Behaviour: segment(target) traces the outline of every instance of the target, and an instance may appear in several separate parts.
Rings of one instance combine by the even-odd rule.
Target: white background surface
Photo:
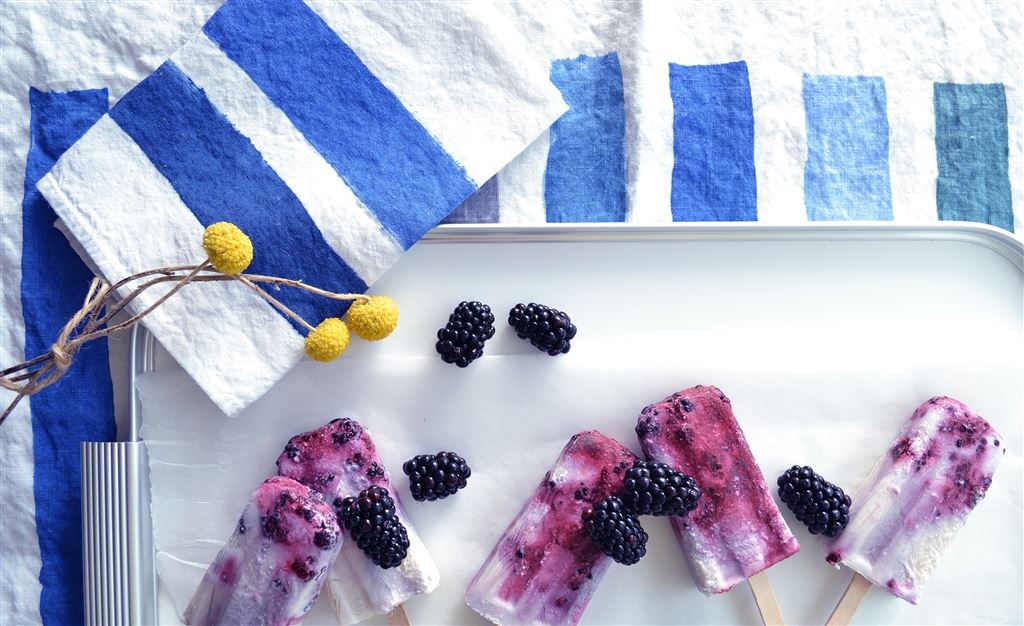
[[[820,241],[521,244],[418,243],[374,289],[397,298],[403,315],[397,332],[381,345],[353,341],[348,354],[330,366],[304,362],[237,419],[227,420],[183,373],[166,367],[140,381],[153,473],[155,522],[164,595],[184,605],[254,487],[267,476],[288,437],[337,417],[352,416],[370,428],[401,494],[408,493],[400,463],[416,454],[454,448],[474,469],[469,488],[445,501],[421,504],[405,498],[411,519],[442,569],[441,589],[406,604],[413,624],[483,622],[460,599],[469,579],[573,432],[594,427],[639,450],[633,428],[640,408],[680,389],[700,383],[719,385],[729,397],[769,483],[790,464],[807,464],[851,492],[917,405],[935,394],[954,395],[992,422],[1009,449],[989,491],[945,555],[916,608],[873,588],[855,618],[858,623],[1019,623],[1022,619],[1022,367],[1022,280],[1020,271],[999,254],[973,243],[945,241],[855,242],[825,236]],[[613,566],[583,616],[583,623],[754,623],[758,615],[747,588],[708,598],[697,592],[665,519],[643,518],[651,538],[648,556],[635,567]],[[851,576],[826,565],[821,545],[785,510],[802,550],[768,572],[789,624],[823,623]],[[461,299],[482,299],[494,308],[499,326],[482,359],[463,371],[442,363],[433,353],[433,335]],[[530,299],[566,309],[580,329],[570,354],[552,360],[516,338],[503,320],[509,306]],[[306,623],[331,622],[324,597]],[[174,620],[165,602],[161,618]]]

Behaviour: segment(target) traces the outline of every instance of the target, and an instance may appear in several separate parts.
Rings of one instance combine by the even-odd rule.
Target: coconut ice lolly
[[[835,566],[846,565],[872,583],[913,604],[917,603],[921,588],[935,568],[943,552],[991,484],[992,476],[1005,452],[1000,436],[988,422],[955,399],[942,396],[932,398],[917,408],[853,497],[848,527],[830,544],[827,561]]]
[[[322,427],[293,437],[277,460],[278,472],[326,495],[329,502],[338,510],[345,498],[358,496],[362,491],[372,486],[383,487],[394,502],[395,513],[407,532],[409,545],[406,556],[397,567],[384,569],[373,563],[354,541],[346,541],[342,547],[335,566],[327,575],[327,584],[340,625],[354,624],[373,616],[388,613],[416,594],[429,593],[438,588],[439,572],[426,548],[410,524],[397,493],[392,487],[388,470],[380,458],[369,432],[356,421],[349,419],[335,419]]]
[[[336,557],[343,540],[334,512],[321,495],[288,478],[272,477],[263,483],[253,494],[240,517],[235,531],[210,566],[185,611],[184,620],[189,626],[246,625],[298,625],[311,608]]]
[[[723,593],[797,552],[799,545],[777,508],[761,471],[754,459],[727,397],[715,386],[698,386],[678,392],[643,409],[635,429],[648,460],[666,464],[693,477],[703,493],[696,507],[687,517],[673,517],[670,522],[700,590],[706,594]],[[758,596],[759,608],[765,611]]]
[[[576,624],[612,560],[589,538],[582,519],[583,512],[605,498],[621,491],[625,474],[637,457],[621,444],[593,429],[576,434],[569,441],[534,493],[505,531],[468,587],[465,596],[466,603],[487,619],[498,624]]]

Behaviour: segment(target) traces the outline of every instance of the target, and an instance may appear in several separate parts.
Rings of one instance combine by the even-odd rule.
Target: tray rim
[[[959,241],[981,246],[998,254],[1013,264],[1019,273],[1024,275],[1024,239],[1002,229],[981,223],[949,221],[923,224],[897,224],[885,222],[826,222],[794,224],[774,224],[717,222],[649,224],[633,223],[549,224],[444,224],[431,229],[416,245],[442,243],[516,243],[527,242],[550,243],[629,241],[644,242],[667,241],[792,241],[820,240],[829,241]],[[129,343],[129,423],[127,431],[129,442],[140,442],[141,406],[136,386],[138,376],[155,370],[155,337],[142,324],[132,327]],[[130,593],[135,593],[141,587],[154,603],[152,614],[159,618],[159,578],[153,566],[153,580],[134,587]],[[151,535],[145,538],[146,548],[152,554],[151,561],[155,566],[155,547]],[[142,482],[148,490],[148,466],[135,468],[147,478]],[[145,510],[147,518],[152,510]]]
[[[636,241],[752,240],[767,241],[799,241],[811,239],[842,240],[938,240],[969,242],[994,250],[1014,264],[1020,271],[1024,272],[1024,238],[997,227],[981,223],[956,221],[910,224],[847,221],[843,222],[813,222],[790,224],[768,224],[756,222],[624,223],[519,224],[513,223],[478,224],[445,224],[428,231],[421,242],[472,243],[617,241],[628,239]]]
[[[796,224],[765,224],[757,222],[623,223],[522,224],[506,223],[482,224],[442,224],[428,231],[417,245],[439,243],[597,242],[612,241],[708,241],[731,240],[766,241],[799,241],[810,240],[957,241],[976,244],[1000,254],[1024,274],[1024,239],[1002,229],[984,223],[950,221],[920,224],[899,224],[888,222],[812,222]],[[142,324],[132,327],[129,352],[129,441],[138,441],[141,413],[135,385],[138,375],[153,371],[155,338]]]

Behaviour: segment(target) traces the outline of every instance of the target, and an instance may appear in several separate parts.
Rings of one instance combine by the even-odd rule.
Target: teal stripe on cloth
[[[938,167],[936,195],[939,220],[963,220],[987,223],[1010,231],[1014,230],[1011,192],[1008,167],[1008,141],[1007,102],[1003,84],[976,84],[934,83],[935,139]]]

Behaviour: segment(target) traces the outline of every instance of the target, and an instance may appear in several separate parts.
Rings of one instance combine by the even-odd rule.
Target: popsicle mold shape
[[[397,516],[408,532],[409,546],[406,557],[397,568],[383,569],[374,564],[358,547],[354,541],[345,541],[336,563],[327,576],[327,585],[339,623],[344,626],[362,621],[372,616],[386,614],[415,595],[435,591],[441,575],[422,541],[410,524],[397,493],[392,487],[389,471],[381,460],[369,432],[353,419],[335,419],[322,427],[293,437],[277,460],[278,472],[324,494],[333,506],[338,507],[344,498],[356,495],[373,484],[385,488],[395,503]]]
[[[618,494],[622,488],[624,474],[636,459],[635,455],[621,444],[597,431],[591,430],[574,434],[532,495],[505,531],[468,587],[464,598],[468,605],[487,619],[498,624],[572,625],[577,623],[606,570],[612,562],[588,536],[582,520],[583,511],[610,495]]]
[[[208,569],[185,611],[184,622],[191,626],[210,626],[242,624],[276,626],[300,624],[317,597],[343,542],[334,512],[321,495],[288,478],[271,477],[255,491],[242,513],[235,530]]]
[[[700,590],[706,594],[722,593],[798,551],[799,545],[780,513],[733,412],[730,400],[717,387],[700,385],[679,392],[643,409],[636,428],[644,453],[650,461],[664,463],[695,478],[702,492],[696,509],[687,516],[671,518],[672,527]]]
[[[988,422],[956,399],[940,396],[929,400],[917,408],[853,496],[848,527],[830,544],[827,561],[835,566],[846,565],[876,585],[913,604],[917,603],[921,588],[933,571],[946,548],[991,484],[993,474],[1005,453],[1004,441]]]

